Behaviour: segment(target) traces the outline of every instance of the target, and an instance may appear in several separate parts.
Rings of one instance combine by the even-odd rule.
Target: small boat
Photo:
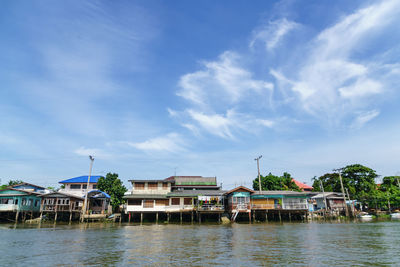
[[[363,214],[359,214],[357,217],[362,220],[367,221],[369,221],[373,219],[373,215],[372,215],[365,213]]]
[[[393,219],[400,219],[400,212],[398,213],[394,213],[390,214],[392,220]]]

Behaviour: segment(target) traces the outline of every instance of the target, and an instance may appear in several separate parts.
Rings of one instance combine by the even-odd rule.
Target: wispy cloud
[[[356,128],[357,129],[361,128],[368,122],[372,120],[380,114],[380,111],[378,110],[370,110],[372,111],[363,112],[361,113],[357,116],[352,124],[352,128]]]
[[[298,23],[292,21],[288,21],[286,18],[282,18],[282,19],[271,21],[265,26],[258,29],[253,32],[253,36],[249,44],[249,48],[253,48],[257,42],[263,43],[268,51],[274,49],[284,37],[284,36],[297,27],[299,27]]]
[[[131,142],[127,142],[128,145],[137,149],[148,152],[163,152],[161,151],[168,152],[175,152],[175,153],[184,151],[185,149],[185,142],[180,134],[174,133],[170,133],[165,136],[158,137],[149,139],[149,140],[142,142],[135,143]]]

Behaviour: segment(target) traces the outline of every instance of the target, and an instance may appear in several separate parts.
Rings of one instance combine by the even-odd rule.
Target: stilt
[[[280,209],[278,212],[279,216],[280,223],[281,222],[282,222]]]
[[[141,213],[140,218],[140,224],[142,224],[143,220],[143,213]]]
[[[182,212],[180,212],[180,222],[182,225]]]
[[[26,212],[23,212],[23,214],[22,218],[23,216],[22,221],[25,222],[26,218]]]
[[[219,213],[219,215],[218,222],[221,223],[221,213]]]
[[[157,211],[156,216],[156,224],[158,224],[159,214]]]
[[[268,221],[268,210],[266,210],[265,217],[267,223]]]
[[[70,212],[69,223],[71,223],[72,219],[73,212],[71,210]]]
[[[256,216],[255,211],[253,211],[253,221],[254,223],[256,219],[254,218],[256,218],[255,214]]]
[[[198,214],[199,218],[199,223],[201,223],[201,213]]]
[[[17,223],[18,222],[19,212],[18,210],[16,213],[15,222]]]
[[[58,213],[56,211],[55,213],[55,217],[54,222],[58,221],[57,220]]]
[[[170,213],[167,213],[167,223],[169,223],[170,219]]]
[[[289,220],[291,223],[291,213],[289,211]]]
[[[191,217],[191,222],[193,225],[193,219],[194,215],[192,210]]]
[[[249,218],[249,222],[251,223],[251,210],[248,214]]]
[[[40,215],[40,221],[42,221],[43,210],[42,212],[41,210]]]
[[[131,212],[129,212],[128,215],[128,223],[132,222],[131,221]]]

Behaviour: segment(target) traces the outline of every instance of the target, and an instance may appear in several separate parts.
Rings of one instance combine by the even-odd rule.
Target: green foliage
[[[21,180],[11,180],[8,182],[8,186],[11,186],[23,183],[23,181]]]
[[[264,176],[260,175],[261,185],[262,190],[283,190],[300,191],[299,187],[297,186],[293,180],[293,179],[289,173],[285,172],[282,176],[276,176],[270,173],[268,175]],[[259,190],[259,184],[258,177],[253,180],[253,189],[255,190]]]
[[[97,183],[97,188],[100,190],[105,192],[109,194],[111,198],[111,204],[113,208],[113,211],[116,211],[119,207],[120,205],[124,203],[123,197],[125,192],[127,191],[126,187],[122,184],[122,181],[118,178],[118,174],[114,173],[107,173],[106,177],[100,177]]]

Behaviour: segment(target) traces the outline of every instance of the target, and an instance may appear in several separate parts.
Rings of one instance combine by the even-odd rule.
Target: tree
[[[8,182],[8,186],[11,186],[23,183],[23,181],[21,180],[11,180]]]
[[[123,197],[125,192],[127,191],[126,187],[122,184],[122,181],[118,178],[118,174],[114,173],[107,173],[106,177],[100,177],[97,183],[97,188],[100,190],[105,192],[109,194],[111,198],[111,203],[113,210],[114,211],[118,210],[119,206],[124,203]]]
[[[290,174],[285,172],[282,177],[276,176],[271,173],[265,176],[260,175],[261,185],[262,190],[289,190],[300,191],[299,187],[295,184]],[[259,190],[259,184],[258,177],[253,180],[253,189],[255,190]]]

